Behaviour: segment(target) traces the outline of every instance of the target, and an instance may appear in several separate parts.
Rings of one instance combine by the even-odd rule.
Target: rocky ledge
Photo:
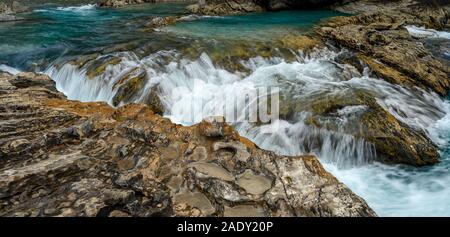
[[[83,103],[69,100],[55,89],[55,84],[48,76],[29,73],[22,73],[14,76],[1,72],[0,80],[0,216],[105,216],[114,217],[137,216],[374,216],[375,214],[362,199],[357,196],[324,169],[314,156],[284,157],[262,150],[249,141],[239,136],[232,128],[216,119],[190,127],[179,126],[154,113],[145,105],[133,104],[115,109],[104,103]]]
[[[301,9],[310,8],[316,8],[334,5],[335,4],[341,4],[349,1],[344,0],[224,0],[199,0],[198,3],[189,6],[188,8],[191,12],[195,14],[214,15],[221,15],[241,13],[251,12],[266,11],[272,11],[281,10],[303,8]]]
[[[21,20],[23,19],[14,15],[17,13],[21,13],[29,11],[31,9],[28,7],[24,6],[17,1],[13,1],[9,3],[7,2],[2,2],[4,1],[0,2],[0,22],[17,21]]]

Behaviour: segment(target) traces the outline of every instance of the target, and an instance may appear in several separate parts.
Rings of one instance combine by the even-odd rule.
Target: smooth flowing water
[[[258,87],[276,87],[280,89],[281,106],[295,111],[272,124],[233,123],[240,134],[249,138],[262,147],[285,155],[316,154],[328,170],[364,199],[382,216],[450,216],[450,103],[432,93],[419,90],[411,90],[371,77],[367,70],[362,74],[349,65],[338,63],[336,58],[347,52],[330,49],[319,50],[307,56],[283,43],[283,39],[292,35],[304,34],[321,20],[339,14],[331,11],[293,11],[220,17],[208,17],[186,16],[177,24],[152,31],[144,27],[151,17],[184,14],[184,4],[156,4],[118,9],[98,9],[94,5],[72,6],[46,5],[37,7],[34,12],[23,16],[29,20],[23,22],[0,24],[0,70],[16,73],[20,70],[35,70],[44,72],[55,80],[58,88],[70,98],[85,101],[106,101],[112,104],[118,89],[114,86],[127,74],[144,71],[148,74],[145,86],[133,96],[132,102],[143,102],[157,84],[159,96],[165,108],[165,115],[174,122],[187,125],[198,122],[202,118],[192,119],[192,109],[201,109],[203,116],[228,115],[219,109],[234,105],[238,113],[248,109],[247,105],[235,104],[223,100],[225,96],[237,98]],[[373,162],[377,154],[372,144],[354,137],[347,132],[357,121],[358,115],[366,110],[367,106],[346,106],[335,113],[329,122],[338,126],[333,130],[321,129],[308,125],[307,121],[313,114],[297,108],[300,103],[310,103],[322,98],[344,97],[359,92],[374,95],[378,104],[409,126],[424,130],[433,141],[441,147],[442,162],[434,167],[416,168],[401,166],[388,166]],[[92,77],[88,76],[92,63],[78,64],[72,62],[87,56],[98,61],[120,58],[119,62],[107,66],[104,71]],[[411,34],[424,34],[428,37],[445,38],[447,33],[409,27]],[[271,127],[276,127],[272,133],[264,133]],[[192,101],[199,106],[191,106]]]

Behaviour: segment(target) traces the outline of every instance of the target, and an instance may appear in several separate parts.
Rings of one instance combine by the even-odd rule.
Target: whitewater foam
[[[85,4],[87,5],[76,6],[62,7],[58,7],[55,9],[62,11],[81,11],[92,10],[96,8],[98,6],[95,4]]]

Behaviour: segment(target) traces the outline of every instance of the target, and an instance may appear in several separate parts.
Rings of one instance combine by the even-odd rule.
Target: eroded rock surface
[[[156,2],[156,0],[102,0],[97,4],[101,7],[122,7],[128,5],[134,5],[139,4]]]
[[[271,11],[303,8],[301,9],[310,8],[317,8],[321,7],[330,6],[334,4],[345,2],[341,0],[199,0],[198,3],[189,6],[188,9],[191,12],[196,14],[211,15],[221,15],[241,13],[255,12],[264,11]]]
[[[205,122],[188,128],[176,125],[154,113],[146,106],[134,104],[115,109],[104,103],[84,103],[68,100],[55,89],[53,81],[46,76],[29,73],[12,76],[2,72],[0,79],[0,216],[109,216],[113,217],[136,216],[374,216],[375,214],[362,199],[357,196],[325,170],[316,158],[311,156],[285,157],[258,148],[251,142],[241,137],[228,125],[217,122]]]

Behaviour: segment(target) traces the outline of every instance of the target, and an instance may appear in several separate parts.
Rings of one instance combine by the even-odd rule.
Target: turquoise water
[[[177,85],[186,85],[193,90],[178,98],[182,102],[187,98],[197,98],[198,94],[207,95],[213,100],[215,95],[223,93],[240,95],[242,88],[281,81],[289,83],[286,88],[293,91],[292,97],[301,96],[316,98],[314,92],[322,90],[341,92],[353,87],[374,90],[379,87],[391,103],[403,107],[410,107],[409,96],[402,97],[404,91],[397,90],[391,85],[364,77],[341,81],[334,77],[337,73],[334,62],[327,55],[309,59],[300,58],[297,62],[286,62],[281,58],[271,60],[259,58],[244,61],[250,69],[250,75],[224,70],[213,63],[210,49],[219,46],[225,48],[244,41],[249,48],[256,42],[269,41],[291,34],[303,34],[323,19],[341,14],[331,11],[291,11],[218,17],[187,17],[177,24],[152,31],[146,30],[145,25],[153,16],[181,15],[185,13],[185,4],[149,4],[117,9],[99,9],[92,5],[75,6],[48,4],[36,6],[32,13],[22,15],[26,21],[0,24],[0,63],[22,70],[44,71],[53,77],[59,87],[69,98],[87,101],[108,101],[112,93],[103,81],[86,80],[82,72],[70,65],[60,71],[51,66],[53,62],[88,54],[109,55],[125,51],[121,65],[112,68],[99,78],[113,83],[121,72],[137,67],[144,67],[153,79],[170,89]],[[399,166],[388,166],[375,163],[343,169],[333,163],[327,163],[325,157],[321,157],[327,169],[367,201],[381,216],[450,216],[450,105],[437,97],[437,108],[447,112],[447,116],[430,124],[429,131],[433,140],[439,142],[443,161],[434,167],[418,168]],[[290,144],[276,148],[273,141],[259,146],[291,155],[290,146],[294,147],[299,140],[290,140]],[[193,59],[184,54],[192,48],[207,52]],[[427,119],[427,113],[409,114],[412,120]],[[297,124],[287,124],[295,132],[303,128]],[[189,83],[195,80],[202,81],[197,88]],[[176,120],[182,117],[174,111],[171,118]],[[169,57],[171,61],[158,61],[158,57]],[[445,42],[443,57],[449,55]],[[234,62],[240,58],[229,58]],[[412,107],[411,111],[422,111]]]

